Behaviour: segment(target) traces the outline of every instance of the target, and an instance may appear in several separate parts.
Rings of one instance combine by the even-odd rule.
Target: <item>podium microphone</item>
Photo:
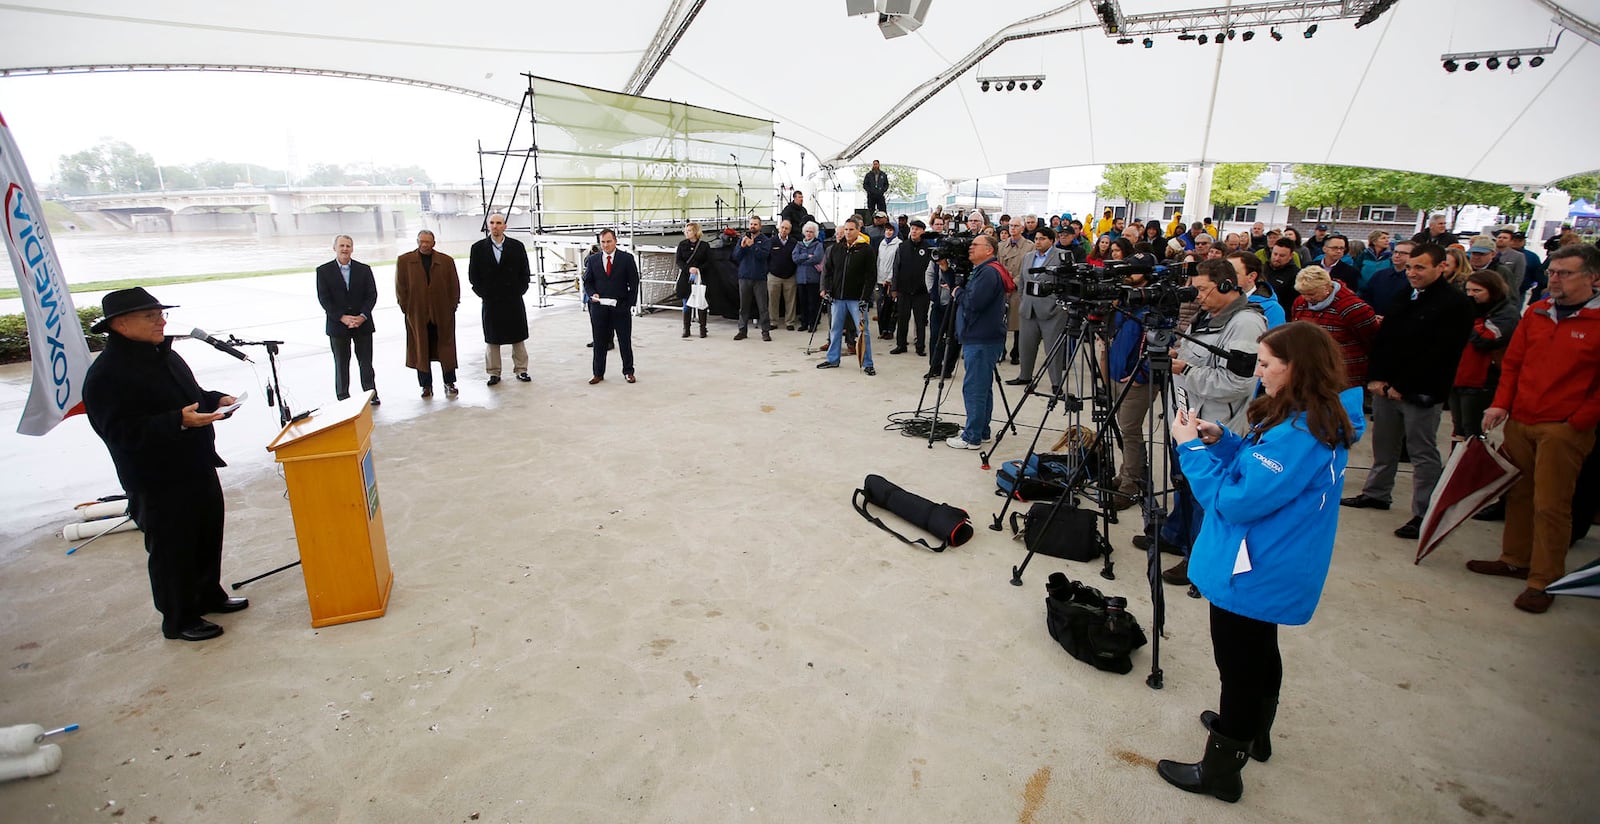
[[[189,337],[206,343],[218,350],[244,361],[253,362],[245,353],[211,336],[202,329],[197,327],[190,332]]]

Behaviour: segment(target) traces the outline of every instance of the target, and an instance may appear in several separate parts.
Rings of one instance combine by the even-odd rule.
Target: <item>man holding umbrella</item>
[[[1571,500],[1577,477],[1595,441],[1595,429],[1600,420],[1600,248],[1576,244],[1553,251],[1548,259],[1549,297],[1534,304],[1525,312],[1503,361],[1501,380],[1492,406],[1485,411],[1482,424],[1485,431],[1506,423],[1504,451],[1523,474],[1509,492],[1500,558],[1469,561],[1466,567],[1475,573],[1525,579],[1528,587],[1512,602],[1517,609],[1543,614],[1554,600],[1545,589],[1564,574],[1571,529]]]

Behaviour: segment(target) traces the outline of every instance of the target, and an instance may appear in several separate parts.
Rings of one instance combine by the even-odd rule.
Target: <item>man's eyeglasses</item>
[[[155,322],[168,319],[168,312],[161,310],[150,310],[141,312],[129,313],[129,317],[146,322]]]

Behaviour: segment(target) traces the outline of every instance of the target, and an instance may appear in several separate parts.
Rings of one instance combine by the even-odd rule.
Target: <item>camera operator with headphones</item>
[[[1251,376],[1241,376],[1230,370],[1227,358],[1209,351],[1196,342],[1182,338],[1171,352],[1173,380],[1179,404],[1200,420],[1211,421],[1240,435],[1248,431],[1247,406],[1257,381]],[[1198,291],[1199,314],[1194,317],[1187,334],[1199,341],[1226,351],[1257,352],[1257,341],[1267,329],[1266,317],[1239,286],[1234,268],[1227,260],[1202,260],[1190,282]],[[1163,580],[1172,585],[1188,585],[1188,553],[1199,530],[1203,512],[1186,484],[1179,484],[1171,513],[1160,537],[1165,552],[1177,548],[1184,557],[1178,564],[1162,573]]]
[[[1122,441],[1121,467],[1111,485],[1115,491],[1112,497],[1113,504],[1119,511],[1134,506],[1143,495],[1147,459],[1145,423],[1152,405],[1149,362],[1146,352],[1146,322],[1153,309],[1148,305],[1125,306],[1120,304],[1110,317],[1107,374],[1113,386],[1111,400],[1122,399],[1117,409],[1116,422]],[[1138,289],[1147,286],[1155,265],[1155,257],[1145,252],[1128,257],[1123,284]]]

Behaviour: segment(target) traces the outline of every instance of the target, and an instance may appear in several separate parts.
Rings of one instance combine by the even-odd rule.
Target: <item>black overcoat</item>
[[[528,322],[523,297],[529,288],[531,279],[530,264],[524,245],[514,238],[506,237],[503,242],[501,259],[496,262],[491,239],[487,237],[473,244],[470,251],[468,279],[472,291],[482,299],[482,326],[485,343],[495,345],[516,343],[528,339]]]

